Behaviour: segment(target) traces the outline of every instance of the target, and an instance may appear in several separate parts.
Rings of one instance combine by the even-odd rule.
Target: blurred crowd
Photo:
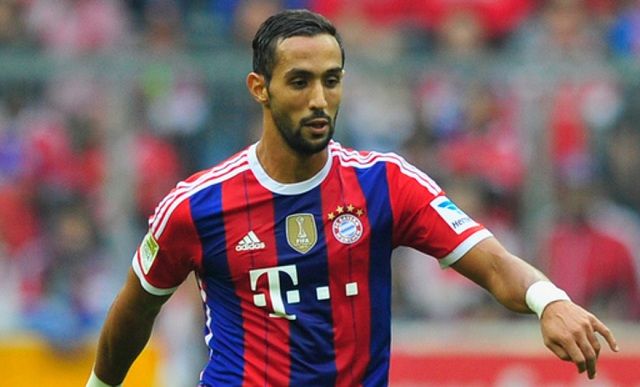
[[[132,258],[118,253],[134,249],[156,204],[180,179],[224,159],[258,138],[260,113],[245,90],[243,77],[250,69],[250,42],[260,22],[281,8],[307,8],[321,12],[335,22],[345,40],[347,77],[337,131],[337,141],[357,148],[397,152],[435,178],[460,207],[495,233],[508,248],[541,268],[576,301],[607,319],[640,320],[640,0],[429,0],[224,0],[128,0],[0,0],[0,57],[24,56],[66,64],[34,77],[0,76],[0,292],[0,333],[24,330],[40,333],[58,347],[67,348],[95,334]],[[394,256],[396,318],[514,318],[474,285],[411,249],[399,249]],[[128,238],[118,238],[114,208],[126,209]],[[115,77],[105,63],[120,63],[113,59],[130,58],[133,64]],[[73,63],[98,63],[93,67],[73,67]],[[242,58],[242,64],[224,58]]]

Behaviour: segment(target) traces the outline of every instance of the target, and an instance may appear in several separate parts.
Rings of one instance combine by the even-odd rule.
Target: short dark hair
[[[276,60],[275,56],[277,44],[282,40],[296,36],[314,36],[322,34],[328,34],[334,37],[338,43],[341,51],[342,59],[342,67],[344,67],[345,55],[341,37],[334,26],[328,19],[321,15],[304,9],[297,10],[285,10],[271,16],[263,22],[256,33],[252,43],[253,53],[253,71],[264,76],[268,82],[272,78],[272,73]]]

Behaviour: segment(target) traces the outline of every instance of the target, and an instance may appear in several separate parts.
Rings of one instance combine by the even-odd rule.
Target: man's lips
[[[305,121],[303,125],[309,127],[313,132],[318,133],[324,133],[329,127],[329,122],[331,122],[327,119],[315,119],[311,120]]]
[[[320,119],[314,119],[306,121],[304,123],[305,126],[318,127],[323,127],[329,124],[329,120],[328,119],[324,119],[318,118]]]

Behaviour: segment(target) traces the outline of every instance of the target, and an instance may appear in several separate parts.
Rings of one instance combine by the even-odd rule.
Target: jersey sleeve
[[[397,162],[388,164],[387,171],[390,199],[393,215],[393,237],[395,246],[401,245],[411,247],[438,259],[440,266],[444,268],[454,263],[479,242],[491,236],[490,232],[467,215],[450,200],[442,189],[428,176],[399,157]]]
[[[137,249],[132,262],[132,266],[144,289],[155,295],[164,295],[171,294],[185,279],[192,270],[196,269],[196,263],[201,257],[201,246],[194,223],[191,217],[190,207],[188,198],[181,198],[175,190],[165,198],[156,209],[155,214],[150,218],[148,231]]]

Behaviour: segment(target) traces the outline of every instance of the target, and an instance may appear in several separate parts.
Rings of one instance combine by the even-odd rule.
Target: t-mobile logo
[[[268,285],[268,295],[271,301],[272,311],[268,316],[276,318],[285,318],[289,320],[296,320],[296,315],[286,313],[280,282],[280,274],[283,273],[290,278],[294,286],[298,286],[298,279],[297,270],[295,265],[286,265],[267,268],[249,270],[251,291],[256,292],[259,278],[265,274]],[[300,302],[300,292],[294,289],[286,291],[285,295],[287,304],[295,304]],[[321,301],[330,299],[330,291],[328,286],[316,287],[316,296],[317,300]],[[253,297],[254,305],[262,308],[267,306],[267,295],[263,293],[256,293]],[[345,283],[345,295],[350,297],[358,295],[358,282]]]
[[[251,290],[255,292],[258,280],[263,274],[267,274],[267,278],[269,290],[268,291],[272,306],[273,312],[269,314],[270,317],[285,318],[289,320],[295,320],[297,316],[287,314],[285,308],[282,296],[280,282],[280,277],[279,273],[284,273],[290,277],[294,285],[298,285],[297,272],[295,265],[286,265],[260,269],[251,270],[249,273],[250,277]],[[299,290],[290,290],[286,292],[287,302],[291,304],[300,302]],[[255,305],[259,307],[265,307],[267,304],[265,294],[262,293],[258,294],[254,294],[253,300]]]

